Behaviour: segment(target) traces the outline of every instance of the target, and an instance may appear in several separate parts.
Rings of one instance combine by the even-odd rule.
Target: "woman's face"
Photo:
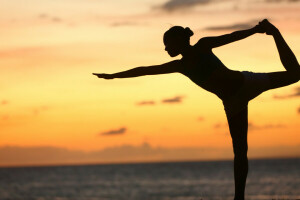
[[[171,57],[174,57],[180,54],[181,50],[180,52],[180,45],[179,40],[176,40],[176,38],[168,38],[164,40],[165,49]]]

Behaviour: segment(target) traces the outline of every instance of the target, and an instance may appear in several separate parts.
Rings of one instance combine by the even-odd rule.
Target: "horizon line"
[[[11,165],[1,165],[0,163],[0,169],[9,168],[24,168],[55,167],[71,167],[82,166],[113,165],[129,165],[150,164],[155,164],[176,163],[187,163],[208,162],[232,162],[232,158],[227,158],[229,159],[214,159],[210,160],[208,159],[200,160],[194,159],[196,160],[164,160],[166,161],[161,160],[145,161],[141,161],[111,162],[106,162],[100,163],[102,162],[98,162],[92,163],[94,162],[78,163],[60,163],[50,164],[52,163],[46,164],[31,164]],[[296,159],[300,159],[300,156],[294,157],[296,156],[288,156],[286,157],[258,157],[248,158],[249,161],[258,160],[279,160]]]

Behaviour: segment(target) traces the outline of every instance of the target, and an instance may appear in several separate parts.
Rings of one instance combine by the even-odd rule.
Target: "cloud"
[[[115,22],[110,24],[111,27],[115,27],[126,26],[133,26],[146,25],[145,23],[141,24],[143,23],[139,23],[131,21],[121,21],[119,22]]]
[[[223,128],[227,128],[228,126],[228,124],[226,123],[216,123],[213,127],[216,129]]]
[[[24,57],[26,56],[35,55],[46,50],[46,48],[44,47],[37,46],[35,47],[28,47],[18,48],[2,50],[0,52],[0,58],[14,58],[22,56]]]
[[[295,89],[294,87],[294,93],[286,95],[274,95],[273,98],[278,99],[284,99],[296,97],[300,97],[300,87],[296,87]]]
[[[245,5],[252,4],[257,4],[258,6],[262,5],[258,3],[262,3],[268,4],[277,3],[292,3],[299,2],[300,0],[265,0],[251,1],[247,1],[241,2],[230,0],[224,1],[226,0],[169,0],[163,4],[153,7],[154,9],[158,9],[162,10],[166,12],[172,12],[182,10],[187,10],[199,5],[204,6],[213,4],[218,3],[223,3],[227,2],[233,4],[235,9],[237,9],[239,4]],[[243,26],[241,27],[245,27],[247,26]]]
[[[163,99],[162,102],[163,103],[172,103],[170,104],[177,103],[181,103],[182,102],[182,98],[185,96],[178,96],[171,98],[167,99]]]
[[[53,17],[50,19],[54,22],[61,22],[63,20],[61,18],[57,17]]]
[[[185,97],[183,96],[176,96],[172,98],[169,98],[161,100],[162,103],[181,103],[183,98]],[[154,105],[156,104],[155,101],[151,100],[147,101],[142,101],[137,103],[137,105],[141,106],[142,105]]]
[[[291,3],[300,1],[300,0],[265,0],[265,2],[270,3],[274,3],[287,2]]]
[[[82,44],[65,44],[67,45],[61,44],[53,44],[46,46],[40,45],[42,46],[22,46],[10,48],[5,48],[0,51],[0,58],[8,61],[10,66],[11,65],[23,71],[25,65],[27,70],[30,68],[36,70],[36,66],[43,65],[44,67],[49,66],[53,67],[53,65],[60,64],[64,64],[69,66],[74,65],[79,65],[83,63],[90,62],[94,59],[92,54],[91,57],[87,58],[87,54],[84,54],[86,46]]]
[[[9,104],[9,101],[5,100],[1,100],[3,101],[0,101],[0,105],[5,105]]]
[[[11,117],[8,115],[2,115],[0,118],[1,120],[5,121],[9,119]]]
[[[126,145],[106,148],[102,150],[87,152],[73,150],[69,150],[64,148],[44,146],[36,147],[28,147],[8,146],[0,147],[0,154],[1,166],[32,165],[48,165],[71,164],[105,163],[143,162],[155,161],[158,162],[165,161],[209,160],[232,159],[233,157],[232,147],[217,148],[211,147],[179,147],[175,148],[155,147],[152,146],[148,143],[144,143],[138,146]],[[296,146],[281,146],[267,147],[249,148],[249,158],[282,157],[288,156],[291,157],[300,157],[300,145]]]
[[[100,133],[100,135],[115,135],[124,134],[127,130],[127,128],[123,127],[122,128],[115,130],[111,130]]]
[[[261,125],[257,125],[252,122],[249,122],[248,125],[249,132],[251,130],[271,129],[274,129],[287,127],[285,125],[281,124],[269,124]],[[215,129],[226,128],[228,128],[228,124],[226,123],[216,123],[214,126]]]
[[[285,125],[281,124],[268,124],[260,126],[261,125],[256,125],[251,122],[248,123],[248,127],[250,130],[254,130],[267,129],[274,129],[287,127]]]
[[[155,101],[142,101],[137,103],[138,106],[149,105],[154,105],[155,103]]]
[[[198,121],[204,121],[206,119],[204,117],[200,116],[199,118],[198,116]]]
[[[286,0],[265,0],[265,2],[270,3],[277,3],[285,1]]]
[[[40,107],[35,107],[33,110],[34,115],[37,115],[44,111],[46,111],[50,109],[50,107],[48,106],[38,106]]]
[[[66,149],[57,147],[49,147],[45,146],[39,147],[26,147],[10,146],[0,147],[0,155],[1,165],[20,165],[43,164],[66,163],[70,163],[77,159],[81,160],[85,158],[85,153],[80,151],[70,151]]]
[[[103,150],[88,152],[69,150],[63,148],[42,146],[40,147],[22,147],[12,146],[0,147],[0,158],[1,162],[0,165],[4,166],[17,165],[39,165],[78,163],[105,163],[136,162],[159,161],[197,160],[214,160],[222,158],[232,158],[232,148],[221,148],[199,147],[181,147],[175,148],[153,147],[148,143],[144,143],[138,146],[126,145],[105,148]]]
[[[43,13],[39,15],[38,18],[42,20],[50,20],[50,21],[58,23],[64,21],[60,18],[55,16],[50,16],[47,14]]]
[[[208,4],[213,0],[170,0],[165,3],[164,4],[157,7],[154,7],[169,12],[176,11],[182,9],[186,9],[191,8],[196,5],[204,5]]]
[[[218,26],[214,26],[206,27],[204,30],[216,31],[229,30],[247,29],[251,28],[256,24],[257,24],[259,20],[253,20],[253,21],[242,23],[238,23],[230,25]]]

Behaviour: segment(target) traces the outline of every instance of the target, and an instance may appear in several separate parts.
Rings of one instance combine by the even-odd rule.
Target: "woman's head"
[[[190,45],[190,37],[194,34],[189,27],[184,28],[180,26],[174,26],[172,27],[164,33],[163,40],[163,41],[165,45],[165,49],[169,54],[172,57],[179,55],[186,46]]]

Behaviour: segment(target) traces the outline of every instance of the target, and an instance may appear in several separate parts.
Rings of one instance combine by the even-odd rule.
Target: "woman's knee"
[[[283,72],[277,72],[269,73],[270,83],[268,90],[269,89],[273,89],[282,87],[290,85],[295,83],[299,81],[300,79],[300,71],[298,72],[291,72],[285,71]]]
[[[248,149],[248,145],[246,144],[238,144],[233,146],[234,154],[235,158],[247,158]]]
[[[295,83],[299,81],[300,79],[300,68],[299,70],[294,72],[295,73],[291,72],[293,73],[290,73],[290,79],[292,83]]]

